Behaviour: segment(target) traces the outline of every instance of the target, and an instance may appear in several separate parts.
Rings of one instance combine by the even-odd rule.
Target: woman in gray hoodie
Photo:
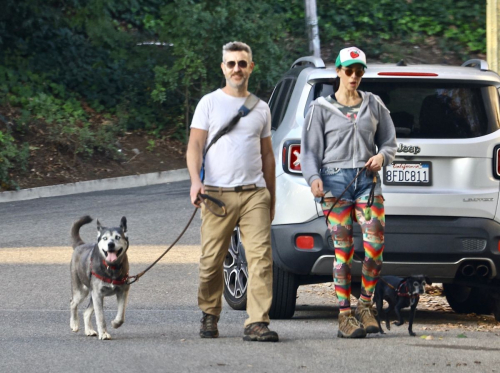
[[[320,97],[312,102],[305,119],[302,138],[301,157],[301,166],[304,177],[310,186],[313,194],[322,205],[335,247],[334,284],[340,308],[338,337],[349,338],[365,337],[367,333],[378,333],[379,329],[372,309],[372,296],[382,265],[382,255],[384,247],[384,229],[385,223],[384,204],[378,172],[384,165],[393,162],[397,147],[395,129],[389,112],[380,98],[373,94],[357,90],[367,65],[365,55],[359,48],[351,47],[341,50],[336,61],[337,76],[335,93],[328,97]],[[365,252],[362,273],[361,295],[354,315],[351,314],[350,304],[351,286],[351,265],[354,252],[353,237],[353,217],[357,220],[361,227]],[[370,207],[368,201],[371,192],[374,204]],[[361,173],[348,189],[347,187],[360,171]],[[337,200],[346,189],[341,199]]]

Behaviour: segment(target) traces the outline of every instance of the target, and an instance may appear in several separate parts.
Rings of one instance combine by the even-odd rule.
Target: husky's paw
[[[85,330],[85,334],[88,336],[97,336],[97,332],[91,328]]]
[[[112,327],[116,329],[120,327],[122,324],[123,326],[124,321],[122,320],[113,320],[111,323]]]
[[[79,331],[79,322],[74,320],[70,320],[70,327],[72,331],[76,333],[77,332]]]
[[[110,340],[111,338],[111,337],[107,332],[103,332],[103,333],[99,335],[99,339],[102,340]]]

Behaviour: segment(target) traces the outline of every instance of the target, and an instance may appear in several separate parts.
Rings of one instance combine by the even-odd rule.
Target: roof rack
[[[325,66],[324,62],[321,58],[312,56],[305,56],[307,57],[302,57],[298,59],[292,64],[291,69],[292,69],[299,66],[308,65],[318,68],[325,68]]]
[[[472,59],[465,62],[460,66],[465,67],[474,67],[478,69],[483,71],[487,71],[489,70],[489,66],[487,62],[487,61],[479,59]]]

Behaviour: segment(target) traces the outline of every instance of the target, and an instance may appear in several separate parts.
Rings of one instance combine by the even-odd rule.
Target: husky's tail
[[[71,230],[72,245],[73,249],[80,245],[84,244],[84,243],[79,234],[79,231],[82,226],[89,223],[93,220],[90,216],[87,215],[80,218],[76,221],[74,223]]]

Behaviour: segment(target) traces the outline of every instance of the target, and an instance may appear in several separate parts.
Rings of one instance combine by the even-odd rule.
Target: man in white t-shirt
[[[222,307],[223,279],[223,265],[235,225],[239,226],[248,265],[247,308],[248,317],[245,323],[243,339],[247,341],[278,341],[278,333],[269,330],[269,311],[272,299],[272,262],[270,224],[274,216],[275,192],[275,163],[271,140],[271,117],[268,105],[260,100],[250,113],[239,120],[235,127],[210,147],[205,159],[205,179],[203,183],[200,177],[203,153],[217,132],[231,121],[250,94],[248,90],[248,80],[254,68],[251,49],[246,43],[232,42],[223,46],[223,60],[221,68],[226,80],[225,87],[204,96],[196,108],[192,122],[187,154],[187,164],[191,180],[191,202],[199,208],[198,193],[209,194],[225,203],[228,216],[222,218],[212,215],[202,204],[202,216],[201,237],[202,253],[200,257],[198,303],[203,313],[200,331],[201,338],[215,338],[219,335],[217,325]]]

